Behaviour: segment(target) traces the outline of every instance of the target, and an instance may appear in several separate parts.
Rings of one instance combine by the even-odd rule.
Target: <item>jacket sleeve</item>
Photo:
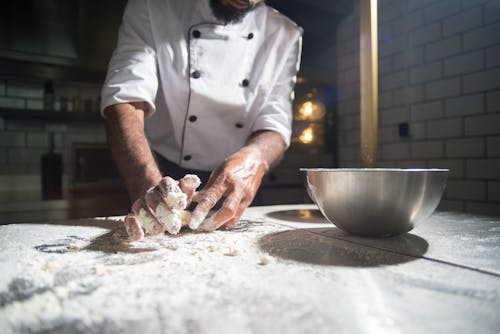
[[[110,61],[106,78],[101,93],[102,98],[101,107],[101,114],[107,106],[120,103],[143,101],[148,103],[147,114],[152,113],[156,108],[154,103],[158,87],[156,55],[149,17],[149,1],[141,0],[132,0],[127,3],[119,31],[118,42]]]
[[[284,65],[279,67],[269,93],[252,128],[252,132],[260,130],[272,130],[278,132],[282,137],[287,148],[290,144],[292,128],[292,105],[294,97],[294,87],[296,80],[296,76],[300,66],[300,62],[302,47],[302,29],[299,29],[295,36],[294,42],[290,44],[283,57],[284,61]]]

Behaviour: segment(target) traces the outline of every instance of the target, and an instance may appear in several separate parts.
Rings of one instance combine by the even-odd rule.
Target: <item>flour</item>
[[[69,222],[64,225],[25,224],[0,226],[0,328],[2,333],[194,333],[198,334],[255,333],[327,334],[332,332],[347,333],[395,332],[443,332],[443,322],[449,332],[497,332],[500,303],[500,284],[498,277],[423,259],[400,257],[388,263],[379,260],[372,254],[367,260],[365,247],[349,245],[352,251],[346,251],[347,242],[324,235],[339,236],[320,224],[311,232],[311,224],[295,229],[276,223],[259,221],[257,216],[248,216],[232,230],[201,233],[183,227],[177,236],[167,235],[147,236],[140,241],[129,242],[121,218],[113,221],[93,219]],[[234,256],[224,255],[232,250],[238,253]]]
[[[102,233],[94,238],[67,237],[55,238],[48,243],[24,250],[18,273],[12,273],[12,279],[0,295],[0,324],[6,333],[21,331],[35,332],[42,331],[52,331],[63,326],[77,332],[98,332],[104,328],[108,331],[131,333],[135,332],[124,326],[127,322],[146,324],[157,331],[162,325],[159,321],[158,314],[178,314],[191,314],[193,308],[206,308],[206,302],[221,293],[220,286],[227,284],[228,267],[240,266],[246,262],[258,266],[260,254],[251,255],[239,249],[256,246],[252,234],[235,231],[217,231],[210,233],[196,233],[185,227],[177,236],[162,235],[148,236],[139,241],[129,242],[125,229],[119,221],[115,229]],[[239,228],[272,231],[276,230],[277,226],[264,226],[258,223],[251,227],[250,222],[243,222]],[[243,280],[248,270],[236,271],[231,270],[231,280]],[[185,332],[185,322],[173,326],[172,322],[168,324],[169,332]],[[164,305],[162,298],[168,298],[168,305]],[[206,323],[215,321],[203,318]],[[193,324],[201,321],[193,319]]]

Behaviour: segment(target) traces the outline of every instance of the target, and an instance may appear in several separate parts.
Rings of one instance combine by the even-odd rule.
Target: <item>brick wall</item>
[[[70,179],[74,164],[71,150],[74,143],[105,143],[105,136],[103,124],[99,122],[86,122],[55,120],[34,119],[5,116],[0,115],[0,184],[0,190],[13,190],[12,187],[22,189],[39,187],[39,182],[32,183],[40,173],[40,162],[41,154],[49,151],[50,132],[54,134],[55,151],[63,155],[63,170],[66,177]],[[44,81],[25,80],[0,77],[0,108],[7,110],[17,110],[21,112],[27,110],[32,110],[43,112],[43,95]],[[91,106],[91,112],[97,112],[97,98],[100,93],[100,86],[95,84],[64,82],[54,82],[55,94],[55,114],[60,110],[60,96],[67,96],[71,102],[72,97],[78,96],[81,102],[82,110],[86,99]],[[83,111],[74,111],[72,103],[68,103],[70,112],[85,112]],[[6,186],[10,189],[3,189],[2,185]]]
[[[452,169],[444,199],[441,203],[440,209],[500,215],[500,0],[379,0],[379,167],[439,167]],[[351,15],[345,18],[337,29],[337,45],[339,101],[339,160],[341,167],[359,167],[359,15],[357,6]],[[400,137],[398,131],[399,123],[409,123],[410,137]]]

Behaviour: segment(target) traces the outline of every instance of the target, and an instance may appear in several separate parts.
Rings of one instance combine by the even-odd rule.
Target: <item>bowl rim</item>
[[[310,172],[408,172],[412,173],[419,172],[435,172],[448,173],[451,169],[439,168],[300,168],[299,171]]]

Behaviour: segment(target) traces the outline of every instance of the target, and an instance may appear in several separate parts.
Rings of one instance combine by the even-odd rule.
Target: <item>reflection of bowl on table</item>
[[[267,213],[266,216],[276,219],[285,221],[290,222],[298,223],[315,224],[330,224],[320,211],[321,210],[313,209],[297,209],[293,210],[289,210],[275,211]]]
[[[356,235],[369,236],[389,236],[404,233],[409,231],[432,214],[439,203],[444,191],[449,170],[444,169],[337,169],[303,168],[306,175],[307,190],[311,198],[329,221],[341,229]]]

